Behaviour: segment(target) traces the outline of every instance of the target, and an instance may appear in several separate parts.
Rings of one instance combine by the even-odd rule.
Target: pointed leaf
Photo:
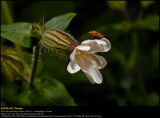
[[[74,13],[66,13],[68,14],[64,14],[59,16],[54,17],[50,20],[45,23],[45,29],[56,28],[56,29],[65,30],[73,18],[76,14]]]

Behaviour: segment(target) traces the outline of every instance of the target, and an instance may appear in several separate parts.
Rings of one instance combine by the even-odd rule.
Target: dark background
[[[16,1],[14,2],[8,1],[9,6],[11,13],[14,22],[29,22],[33,23],[38,22],[43,15],[46,21],[55,16],[63,14],[70,12],[74,12],[77,14],[70,24],[66,31],[70,33],[80,42],[87,39],[92,37],[88,35],[87,31],[95,30],[104,34],[110,40],[112,47],[109,52],[100,54],[105,57],[108,62],[107,66],[103,69],[101,71],[104,79],[102,84],[98,85],[92,85],[84,75],[83,75],[82,71],[72,75],[68,73],[66,69],[69,62],[69,60],[61,60],[55,57],[51,57],[45,54],[42,54],[41,57],[43,61],[43,67],[42,72],[37,76],[42,76],[44,73],[60,81],[64,84],[68,91],[75,101],[77,105],[83,106],[84,105],[103,106],[107,105],[108,106],[159,106],[159,93],[158,95],[159,76],[159,9],[157,1],[150,5],[146,8],[142,8],[141,3],[139,2],[127,2],[126,7],[126,11],[128,12],[129,20],[127,22],[126,15],[122,11],[115,9],[111,9],[108,4],[104,1],[35,1]],[[141,13],[143,13],[139,21],[144,25],[139,25],[135,26],[134,23],[136,23]],[[30,53],[32,52],[32,49],[28,49],[24,48],[23,50]],[[10,42],[7,41],[3,43],[6,45],[10,45]],[[7,102],[5,104],[13,104],[15,103],[5,101]],[[124,23],[129,23],[129,27]]]

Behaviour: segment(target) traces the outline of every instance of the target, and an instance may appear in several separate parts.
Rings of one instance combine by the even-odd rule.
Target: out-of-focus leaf
[[[8,6],[6,1],[1,1],[1,24],[3,24],[12,23],[12,19],[9,11]]]
[[[111,26],[113,29],[121,32],[127,32],[131,29],[132,25],[133,24],[128,24],[124,22],[121,23],[115,24],[114,24]]]
[[[30,88],[26,88],[20,95],[19,98],[22,106],[23,105],[32,105],[41,106],[45,105],[54,106],[52,105],[61,106],[74,106],[76,105],[72,97],[71,97],[62,83],[52,78],[47,77],[45,78],[36,78],[35,81],[35,89],[31,90]]]
[[[150,94],[149,93],[148,100],[148,105],[151,106],[159,106],[159,94],[155,92]]]
[[[107,3],[111,9],[122,10],[126,7],[126,1],[107,1]]]
[[[60,29],[61,30],[65,30],[73,18],[76,14],[74,13],[66,13],[68,14],[64,14],[59,16],[54,17],[45,23],[45,29],[54,28]]]
[[[140,1],[142,7],[145,8],[146,8],[150,5],[154,3],[154,1]]]
[[[25,47],[30,47],[34,44],[33,43],[31,36],[32,25],[33,24],[24,22],[21,22],[17,23],[9,24],[1,25],[1,37],[2,37],[11,41],[14,43],[18,44]]]
[[[151,16],[147,16],[147,17],[143,19],[138,22],[138,27],[141,29],[146,29],[154,31],[158,31],[159,29],[159,16],[157,15],[149,15]]]
[[[137,22],[132,23],[128,24],[124,22],[116,24],[111,25],[111,27],[115,30],[117,30],[123,32],[128,32],[130,30],[135,28],[146,29],[154,31],[158,31],[159,27],[159,16],[157,15],[152,15],[150,16],[149,16]]]
[[[21,89],[21,85],[20,87],[19,83],[13,82],[3,82],[3,85],[1,87],[1,98],[4,103],[9,106],[10,105],[19,105],[19,101],[17,96],[18,96],[19,93],[17,92]]]
[[[135,107],[135,105],[138,106],[158,106],[159,104],[159,97],[158,93],[154,92],[150,94],[139,95],[139,96],[135,94],[134,94],[130,97],[132,97],[132,103]]]
[[[22,72],[24,68],[23,63],[21,59],[19,54],[18,53],[14,48],[6,46],[2,46],[1,51],[1,61],[0,59],[2,68],[1,72],[6,78],[7,79],[12,81],[16,79],[16,77],[21,76],[21,72]]]

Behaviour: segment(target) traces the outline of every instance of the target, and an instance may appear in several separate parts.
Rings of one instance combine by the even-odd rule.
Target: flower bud
[[[1,72],[3,76],[11,81],[13,81],[16,77],[21,76],[21,72],[22,72],[24,67],[23,64],[23,63],[19,55],[15,49],[11,47],[6,46],[2,46],[1,49],[1,65],[2,63],[1,68],[2,66],[1,70],[2,68]]]
[[[64,57],[64,58],[69,57],[70,54],[77,45],[79,45],[79,43],[69,34],[60,30],[56,29],[52,29],[54,28],[50,29],[46,31],[42,34],[42,38],[41,42],[40,42],[42,46],[42,50],[43,50],[47,53],[53,56]]]

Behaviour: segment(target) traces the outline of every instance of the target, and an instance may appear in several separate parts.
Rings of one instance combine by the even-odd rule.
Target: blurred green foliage
[[[154,1],[141,1],[141,4],[142,8],[146,8],[150,5],[154,3]]]
[[[23,92],[19,95],[19,100],[21,105],[26,106],[30,105],[39,106],[50,106],[54,105],[63,106],[74,106],[76,105],[74,101],[70,96],[66,90],[63,84],[60,82],[50,77],[45,75],[43,78],[36,78],[35,84],[34,82],[36,88],[33,90],[32,91],[30,87],[26,87]]]
[[[126,5],[126,1],[107,1],[107,3],[111,9],[120,10],[121,10],[125,9]]]
[[[100,32],[106,36],[110,41],[112,46],[111,50],[107,53],[99,54],[107,58],[108,64],[105,68],[101,70],[104,79],[102,84],[98,85],[92,85],[81,71],[72,75],[67,72],[67,66],[70,60],[64,60],[41,53],[40,59],[41,58],[35,83],[37,87],[34,92],[28,89],[30,88],[24,88],[22,83],[18,78],[15,82],[10,82],[3,80],[1,84],[2,86],[2,98],[1,105],[17,105],[21,104],[26,105],[76,105],[74,104],[81,105],[101,106],[105,105],[112,106],[159,106],[159,96],[158,92],[159,80],[159,41],[158,37],[159,29],[159,7],[156,1],[151,4],[144,5],[140,2],[126,2],[125,5],[126,11],[110,9],[108,3],[104,1],[100,2],[92,1],[85,2],[81,1],[37,1],[31,2],[20,1],[12,2],[8,1],[11,7],[11,12],[15,22],[27,22],[34,23],[39,21],[43,15],[46,22],[47,21],[54,16],[64,14],[69,12],[73,12],[77,14],[67,29],[78,41],[82,41],[91,38],[87,32],[93,30]],[[22,51],[27,52],[27,55],[31,55],[32,50],[24,47]],[[12,45],[12,43],[4,39],[3,45]],[[31,56],[26,56],[25,55],[25,60],[29,60],[31,64]],[[6,20],[2,20],[0,24],[5,24]],[[0,18],[4,18],[3,13]],[[40,92],[36,92],[37,88]],[[41,98],[38,101],[37,98]]]

